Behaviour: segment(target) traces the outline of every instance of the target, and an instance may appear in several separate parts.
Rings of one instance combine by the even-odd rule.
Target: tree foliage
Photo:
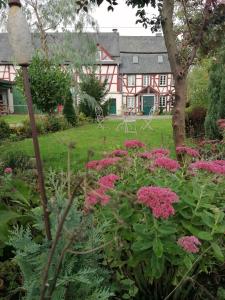
[[[95,106],[98,105],[102,106],[105,98],[105,96],[107,93],[107,79],[103,82],[100,81],[95,75],[96,74],[92,74],[84,76],[83,75],[82,81],[80,84],[80,88],[83,94],[84,94],[81,100],[79,108],[81,112],[82,112],[87,116],[91,116],[89,117],[95,118]],[[92,97],[93,101],[90,101]]]
[[[34,104],[36,105],[38,109],[45,113],[53,113],[56,108],[58,104],[63,104],[65,98],[69,91],[71,82],[71,78],[69,74],[65,70],[63,71],[60,66],[52,64],[52,61],[42,57],[36,54],[33,58],[31,63],[29,67],[29,72],[31,88],[31,92]],[[22,74],[20,71],[16,79],[16,83],[21,90],[23,90],[23,85]]]
[[[222,137],[217,124],[218,119],[222,119],[225,118],[225,61],[225,53],[224,49],[217,54],[217,61],[213,63],[210,70],[209,81],[208,91],[209,95],[209,106],[208,111],[205,122],[205,126],[206,136],[211,139],[221,138]]]
[[[202,107],[207,108],[209,99],[208,92],[209,68],[211,63],[211,59],[203,59],[202,61],[195,66],[193,68],[190,72],[188,78],[188,102],[190,107]]]

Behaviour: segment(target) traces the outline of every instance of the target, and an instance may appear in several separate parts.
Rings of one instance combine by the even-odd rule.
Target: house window
[[[135,106],[135,97],[133,96],[128,96],[127,99],[127,108],[134,108]]]
[[[139,62],[139,58],[136,54],[134,57],[133,55],[133,64],[138,64]]]
[[[162,55],[158,55],[158,63],[163,63],[163,56]]]
[[[159,84],[161,86],[166,86],[166,79],[167,79],[166,75],[160,75]]]
[[[148,75],[143,75],[143,86],[149,86],[150,82],[150,76]]]
[[[128,86],[135,86],[135,75],[128,75],[127,79],[128,83]]]
[[[96,60],[101,60],[102,58],[102,51],[100,50],[98,50],[96,54]]]
[[[166,96],[160,96],[160,100],[159,98],[160,102],[159,100],[159,106],[162,107],[166,107]]]

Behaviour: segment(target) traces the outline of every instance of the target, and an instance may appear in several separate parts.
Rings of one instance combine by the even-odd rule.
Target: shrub
[[[206,109],[203,107],[193,107],[195,108],[188,109],[186,110],[185,117],[185,121],[186,133],[188,137],[200,137],[204,136],[205,131],[204,129],[204,125],[206,114]]]
[[[0,141],[2,140],[10,137],[10,127],[7,122],[4,122],[6,121],[0,119]]]
[[[70,125],[75,126],[77,121],[76,116],[75,110],[73,105],[73,101],[71,93],[69,92],[65,100],[63,110],[63,114]]]
[[[84,95],[81,100],[80,103],[79,107],[79,111],[84,113],[87,117],[92,117],[90,118],[95,119],[96,115],[95,114],[95,106],[98,105],[102,106],[104,102],[105,95],[107,94],[107,81],[106,79],[103,83],[94,75],[96,74],[90,74],[92,75],[88,75],[83,78],[81,83],[80,84],[80,88]]]
[[[217,121],[225,118],[225,84],[225,52],[223,47],[222,51],[218,54],[217,61],[211,66],[210,73],[208,89],[209,95],[209,106],[207,114],[205,121],[205,127],[206,137],[210,139],[222,139],[222,136],[218,126]]]
[[[23,171],[31,168],[32,166],[30,158],[28,155],[21,151],[9,151],[7,152],[1,156],[1,171],[3,172],[5,168],[10,167],[8,168],[12,168],[12,170],[19,170]]]
[[[30,124],[30,120],[28,119],[24,119],[26,120],[23,120],[22,124],[15,127],[14,128],[13,130],[16,134],[25,138],[30,138],[32,137],[32,133]],[[36,117],[35,120],[37,131],[39,135],[44,134],[45,132],[45,130],[43,122],[43,118],[39,117]]]
[[[45,131],[49,133],[52,132],[56,132],[62,130],[64,130],[70,128],[70,124],[67,121],[63,116],[58,116],[52,115],[50,116],[49,116],[44,119],[44,123]]]
[[[105,159],[89,162],[86,166],[89,170],[90,182],[85,202],[86,210],[94,212],[96,225],[103,221],[105,225],[104,236],[104,243],[111,243],[105,249],[105,263],[110,265],[116,274],[116,280],[122,294],[118,295],[118,299],[165,299],[171,292],[175,299],[192,299],[198,292],[207,297],[207,293],[196,287],[194,281],[188,281],[188,278],[205,278],[208,272],[212,271],[215,265],[222,265],[224,261],[224,233],[225,229],[224,206],[223,202],[225,183],[225,160],[198,161],[199,157],[197,150],[182,146],[182,152],[186,154],[183,167],[176,161],[168,157],[169,153],[164,149],[159,149],[152,151],[146,151],[145,145],[135,140],[126,143],[129,154],[116,160],[109,154]],[[214,296],[217,290],[213,290]],[[203,287],[207,290],[207,285]]]

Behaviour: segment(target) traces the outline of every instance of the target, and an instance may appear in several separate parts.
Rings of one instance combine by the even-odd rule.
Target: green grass
[[[161,146],[169,148],[173,151],[172,128],[171,123],[171,119],[154,119],[152,123],[153,130],[148,129],[140,130],[144,123],[144,120],[137,121],[137,134],[131,133],[125,134],[124,129],[116,130],[116,128],[120,121],[116,120],[109,120],[105,122],[105,129],[98,128],[96,124],[88,124],[75,128],[51,134],[45,135],[39,137],[40,147],[45,169],[51,168],[55,169],[66,168],[67,152],[67,144],[74,141],[76,145],[72,153],[72,168],[77,169],[81,168],[87,160],[87,156],[88,150],[92,150],[94,153],[94,158],[101,158],[104,152],[123,147],[124,141],[128,139],[138,139],[146,143],[149,148],[159,147]],[[22,151],[31,156],[34,156],[33,151],[32,139],[26,139],[22,141],[6,143],[0,147],[0,153],[3,154],[8,151]]]
[[[5,115],[0,117],[0,118],[4,120],[8,123],[11,124],[15,124],[20,123],[27,118],[28,118],[28,115],[27,114],[23,114],[19,115],[19,114],[17,115]]]

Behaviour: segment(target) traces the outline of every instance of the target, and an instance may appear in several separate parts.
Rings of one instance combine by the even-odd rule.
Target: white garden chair
[[[140,128],[143,130],[144,130],[148,128],[152,130],[154,129],[152,128],[151,123],[153,118],[154,112],[155,111],[154,106],[150,109],[148,116],[144,121],[145,121],[144,125]]]
[[[100,128],[104,129],[104,117],[103,110],[100,106],[96,106],[95,109],[95,114],[97,123],[97,127]]]
[[[132,110],[128,110],[130,111],[124,111],[123,114],[123,121],[118,125],[116,129],[118,130],[119,129],[122,127],[124,127],[125,133],[136,133],[137,135],[136,121],[136,117]]]

